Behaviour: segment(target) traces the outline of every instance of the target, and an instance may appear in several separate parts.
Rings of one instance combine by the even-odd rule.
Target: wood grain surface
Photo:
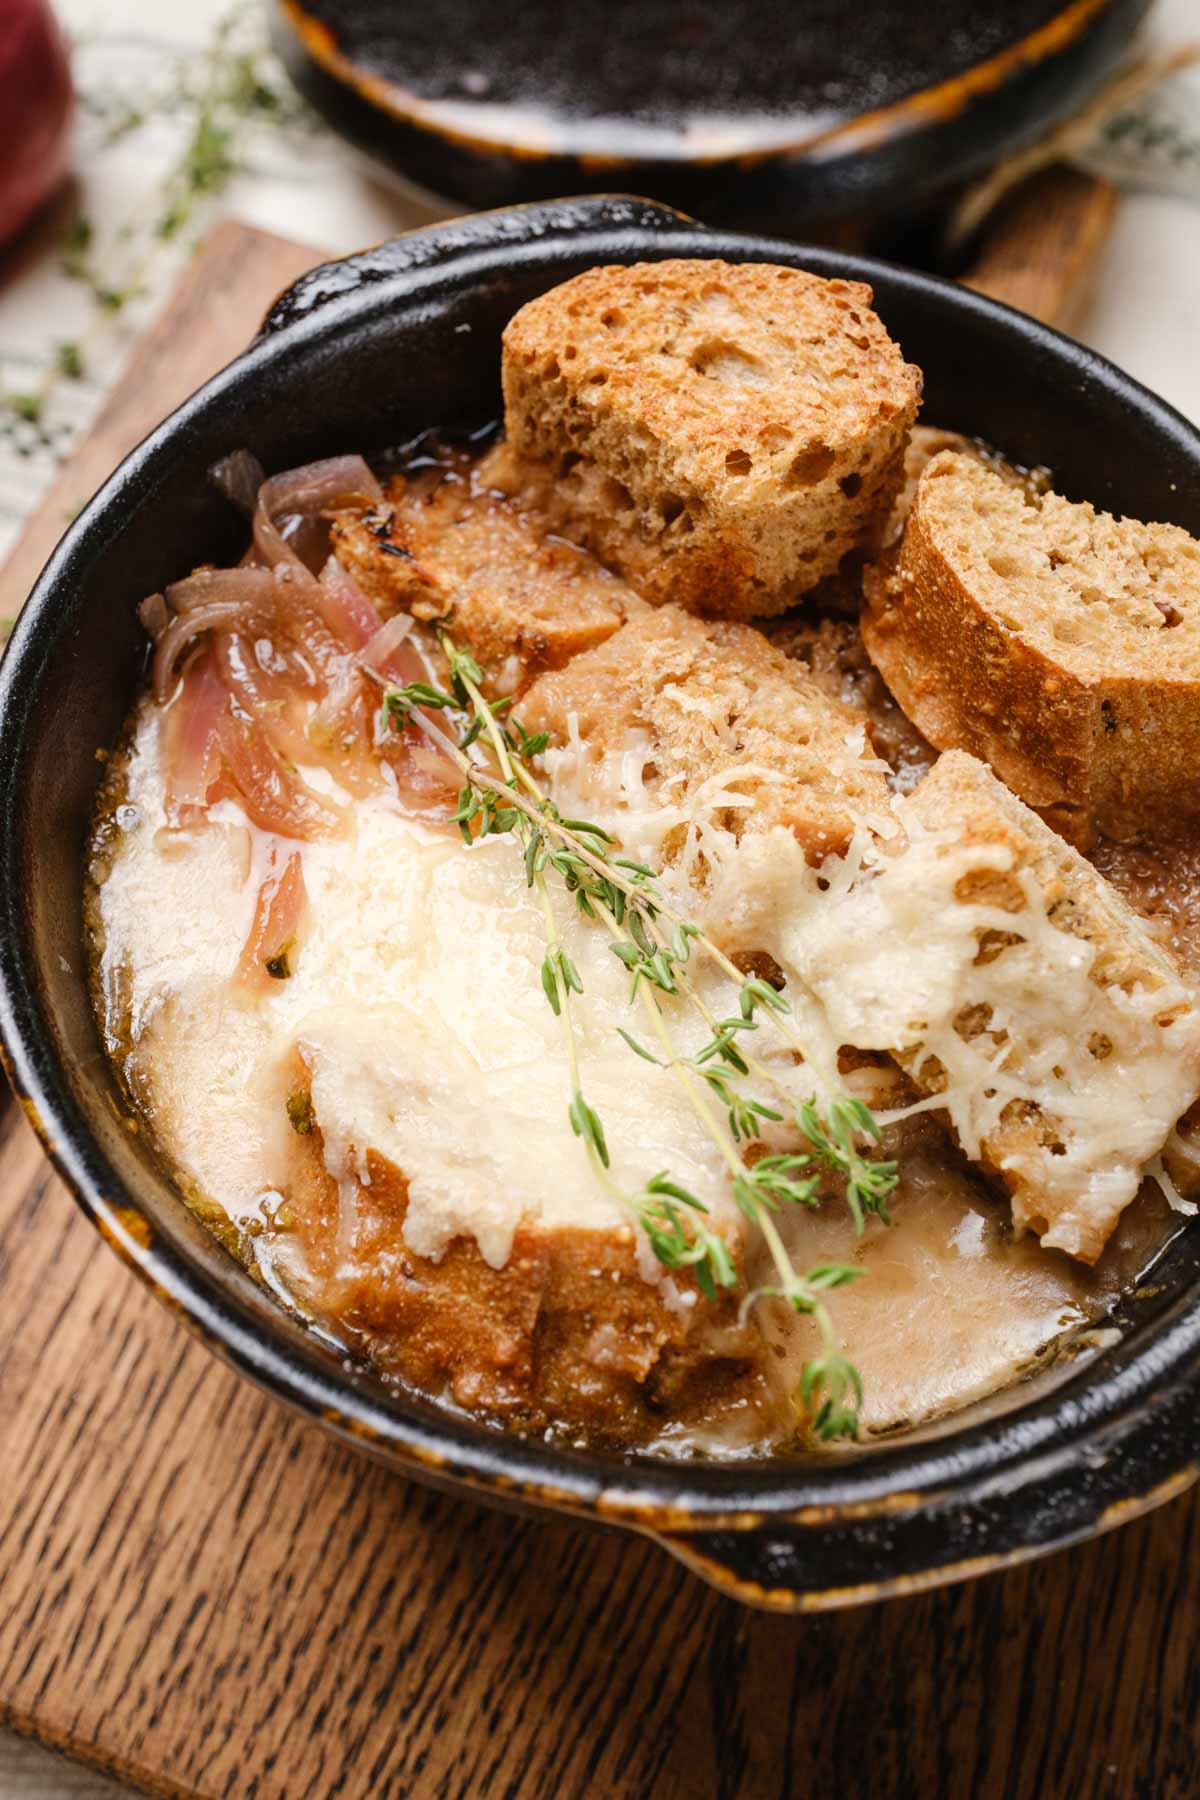
[[[1092,280],[1113,226],[1119,202],[1118,191],[1106,181],[1059,163],[1042,169],[1008,194],[989,218],[984,237],[966,281],[969,286],[1028,313],[1042,321],[1066,329],[1079,316],[1090,294]]]
[[[254,1800],[568,1797],[951,1796],[1191,1800],[1200,1788],[1200,1492],[1095,1544],[970,1586],[801,1621],[751,1613],[711,1592],[652,1543],[550,1521],[520,1520],[422,1491],[330,1440],[220,1365],[103,1247],[55,1179],[17,1108],[0,1100],[0,1721],[156,1794]],[[198,349],[186,372],[171,343],[179,321],[224,321],[208,340],[212,366],[237,349],[268,298],[312,253],[227,226],[217,254],[201,260],[151,345],[164,382],[152,390],[158,412],[207,372]],[[137,366],[107,410],[83,468],[63,476],[63,494],[94,483],[146,425],[147,385]],[[224,305],[208,308],[203,292],[220,268]],[[34,530],[48,530],[61,501],[48,502]],[[21,552],[28,574],[50,544]]]
[[[1188,1800],[1196,1794],[1200,1673],[1200,1497],[1186,1499],[1089,1547],[958,1589],[802,1621],[751,1613],[712,1593],[650,1543],[562,1524],[519,1520],[425,1492],[341,1447],[218,1364],[100,1244],[57,1182],[14,1106],[0,1122],[0,1659],[0,1719],[161,1794],[324,1800],[328,1797],[698,1797],[946,1795]]]

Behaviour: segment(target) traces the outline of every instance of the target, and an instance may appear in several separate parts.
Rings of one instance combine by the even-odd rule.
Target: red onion
[[[345,507],[378,505],[384,496],[378,482],[361,456],[342,456],[321,461],[270,477],[259,489],[254,526],[255,543],[264,561],[271,565],[288,562],[313,579],[293,548],[289,545],[275,521],[282,516],[319,514]]]
[[[277,836],[311,838],[339,829],[343,811],[309,787],[296,769],[317,764],[354,798],[378,793],[383,783],[420,810],[443,809],[448,795],[458,791],[458,771],[428,745],[414,724],[376,744],[377,694],[363,679],[363,669],[399,682],[428,679],[429,671],[405,614],[382,623],[373,602],[335,556],[326,556],[318,579],[299,552],[313,555],[325,532],[322,515],[339,507],[376,505],[383,499],[379,484],[360,456],[338,457],[262,480],[259,465],[244,451],[216,466],[213,479],[245,510],[253,503],[253,544],[236,569],[204,567],[141,603],[140,618],[155,642],[153,681],[159,703],[171,702],[168,729],[168,808],[175,823],[224,793],[238,800],[256,826]],[[255,941],[293,897],[280,882],[280,898],[265,885],[256,914]],[[196,639],[209,635],[208,646],[194,654]],[[177,669],[191,652],[181,680]]]
[[[176,666],[184,650],[199,636],[210,629],[244,627],[251,623],[243,602],[225,599],[212,601],[174,617],[157,639],[152,672],[156,697],[161,704],[168,698],[174,686]]]
[[[170,622],[170,613],[163,595],[159,592],[146,596],[137,609],[139,619],[149,636],[156,641]]]
[[[361,666],[404,683],[426,679],[426,672],[413,646],[404,644],[413,629],[413,620],[409,614],[397,613],[383,624],[363,647],[356,659]]]
[[[323,596],[321,610],[330,629],[351,649],[359,650],[377,633],[380,623],[378,612],[360,586],[332,555],[321,570],[320,583]]]
[[[312,749],[303,728],[295,722],[289,703],[296,698],[296,680],[269,675],[260,665],[248,638],[240,632],[220,632],[214,635],[213,643],[216,665],[227,692],[244,715],[253,721],[279,753],[290,761],[297,762],[312,759]]]
[[[274,609],[278,591],[276,582],[270,571],[258,568],[221,569],[205,567],[196,570],[188,577],[169,586],[165,592],[166,601],[175,613],[185,613],[214,601],[226,601],[242,605],[246,611],[260,617],[269,616]]]
[[[283,860],[282,847],[273,843],[266,877],[259,888],[252,923],[237,966],[236,979],[245,985],[268,989],[274,980],[283,978],[290,970],[280,968],[276,976],[268,964],[277,964],[294,951],[295,941],[307,902],[300,852],[293,851]]]
[[[265,471],[256,457],[244,449],[234,452],[217,463],[209,471],[210,479],[232,504],[249,516],[253,515],[257,502],[258,492],[265,480]]]
[[[2,0],[0,7],[0,246],[16,235],[61,184],[67,169],[73,96],[67,55],[59,29],[45,0]]]
[[[250,820],[264,830],[288,837],[312,838],[334,833],[343,822],[339,810],[318,796],[285,767],[277,753],[252,723],[226,711],[218,720],[218,736],[222,756],[236,784],[237,794]]]
[[[186,824],[208,804],[210,789],[218,777],[220,765],[217,725],[220,714],[228,708],[228,695],[215,670],[211,654],[206,651],[194,656],[185,670],[180,690],[167,714],[165,756],[167,773],[165,807],[168,822],[173,825]]]

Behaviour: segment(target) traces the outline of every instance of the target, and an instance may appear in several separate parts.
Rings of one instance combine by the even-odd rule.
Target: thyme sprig
[[[863,1392],[858,1371],[842,1356],[823,1295],[864,1273],[852,1265],[827,1263],[802,1274],[794,1268],[772,1217],[786,1205],[814,1207],[820,1202],[823,1169],[842,1175],[857,1231],[870,1211],[889,1223],[885,1202],[896,1182],[896,1164],[868,1157],[857,1143],[860,1135],[877,1145],[880,1132],[866,1105],[835,1090],[821,1112],[814,1098],[793,1109],[794,1121],[809,1149],[746,1160],[742,1147],[759,1138],[762,1124],[781,1122],[785,1115],[739,1085],[752,1074],[777,1086],[790,1107],[794,1104],[779,1078],[739,1042],[768,1019],[812,1067],[786,999],[762,978],[745,975],[697,926],[675,913],[661,897],[652,868],[617,853],[614,836],[595,822],[564,818],[527,766],[548,745],[547,733],[529,734],[511,714],[512,697],[490,702],[483,693],[479,665],[444,632],[440,640],[449,671],[449,690],[422,681],[384,689],[380,729],[404,730],[412,721],[453,758],[465,777],[454,816],[467,843],[488,835],[513,834],[522,842],[527,886],[537,890],[546,923],[547,949],[540,975],[547,1001],[563,1025],[570,1071],[569,1120],[602,1184],[636,1217],[657,1259],[670,1269],[693,1269],[698,1287],[709,1300],[738,1284],[737,1272],[725,1241],[707,1225],[704,1203],[663,1170],[632,1195],[613,1181],[603,1123],[583,1094],[571,1008],[585,986],[562,941],[546,881],[552,870],[582,915],[607,927],[613,952],[630,974],[630,1000],[642,999],[663,1053],[658,1056],[622,1028],[619,1035],[639,1057],[673,1071],[729,1168],[734,1203],[765,1239],[778,1280],[745,1296],[742,1312],[761,1298],[775,1297],[814,1320],[822,1339],[823,1353],[804,1367],[800,1394],[816,1436],[826,1441],[856,1434]],[[712,1017],[688,973],[694,944],[738,982],[738,1013],[721,1021]],[[679,1054],[662,1008],[663,996],[683,996],[701,1011],[712,1036],[690,1057]],[[432,723],[429,711],[457,711],[465,722],[457,741]],[[479,761],[486,744],[495,766]]]

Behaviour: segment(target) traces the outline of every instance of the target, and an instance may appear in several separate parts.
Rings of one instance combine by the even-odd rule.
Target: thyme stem
[[[887,1218],[885,1200],[895,1182],[895,1164],[868,1160],[856,1145],[859,1133],[878,1141],[879,1131],[865,1104],[837,1091],[836,1076],[819,1065],[792,1022],[789,1004],[762,980],[746,976],[717,944],[662,899],[649,868],[608,854],[612,836],[596,824],[563,819],[526,764],[546,744],[497,712],[511,703],[486,700],[479,668],[444,632],[439,641],[449,664],[451,694],[419,684],[393,691],[376,671],[367,670],[384,689],[383,719],[400,728],[410,719],[460,770],[466,781],[455,816],[465,837],[515,830],[525,844],[526,877],[543,910],[547,948],[541,983],[564,1032],[572,1096],[568,1115],[598,1180],[641,1223],[658,1258],[671,1268],[691,1267],[708,1298],[739,1279],[724,1241],[703,1224],[704,1204],[662,1173],[632,1197],[611,1177],[603,1125],[583,1095],[572,1006],[583,985],[564,944],[544,873],[554,866],[583,914],[604,924],[616,955],[632,973],[632,998],[640,988],[663,1059],[730,1172],[734,1202],[763,1236],[780,1284],[747,1294],[741,1313],[761,1297],[776,1297],[815,1320],[823,1353],[804,1365],[800,1392],[816,1435],[828,1439],[856,1434],[862,1391],[858,1372],[842,1357],[822,1294],[863,1274],[859,1267],[825,1263],[802,1275],[794,1268],[772,1215],[783,1202],[813,1207],[819,1200],[818,1164],[845,1174],[850,1208],[860,1232],[866,1210]],[[809,1150],[746,1162],[738,1142],[759,1135],[759,1121],[783,1117],[736,1090],[735,1077],[756,1074],[793,1106],[794,1098],[780,1077],[734,1042],[735,1035],[758,1029],[758,1012],[764,1012],[816,1078],[825,1117],[812,1099],[795,1108],[795,1120]],[[741,1017],[718,1021],[697,990],[687,967],[692,941],[739,987]],[[681,1056],[664,1014],[660,993],[678,994],[697,1010],[713,1036],[696,1057]],[[470,725],[461,743],[429,718],[429,705],[470,714]],[[499,772],[466,753],[482,736]],[[652,1062],[659,1061],[622,1031],[631,1048]],[[723,1121],[709,1095],[727,1110]]]

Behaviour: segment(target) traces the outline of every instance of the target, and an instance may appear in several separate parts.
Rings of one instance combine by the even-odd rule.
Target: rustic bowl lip
[[[136,1193],[123,1187],[74,1101],[38,991],[34,957],[22,934],[17,834],[9,830],[0,849],[0,1045],[11,1082],[56,1168],[84,1211],[119,1255],[228,1363],[346,1439],[402,1468],[500,1499],[516,1499],[672,1537],[720,1527],[740,1534],[770,1525],[854,1524],[944,1510],[985,1496],[1017,1498],[1025,1482],[1052,1480],[1079,1467],[1101,1437],[1110,1449],[1143,1422],[1149,1404],[1194,1397],[1200,1365],[1200,1310],[1179,1299],[1167,1315],[1132,1333],[1101,1377],[1093,1363],[1050,1391],[983,1425],[802,1462],[681,1463],[664,1457],[605,1457],[501,1433],[445,1410],[426,1417],[406,1397],[349,1374],[336,1378],[318,1356],[259,1326],[227,1284],[197,1264],[182,1244],[161,1237]],[[244,381],[281,369],[295,346],[338,336],[345,325],[385,328],[390,305],[450,282],[465,292],[523,249],[535,259],[559,241],[547,219],[590,219],[598,254],[659,220],[642,252],[772,259],[900,289],[945,313],[981,316],[1061,366],[1064,377],[1093,379],[1111,398],[1115,417],[1129,407],[1149,416],[1162,440],[1184,450],[1200,481],[1200,431],[1107,360],[1029,318],[939,278],[860,256],[696,226],[683,216],[621,197],[511,207],[410,234],[359,257],[321,266],[296,284],[309,298],[291,313],[284,295],[270,330],[203,386],[126,457],[69,527],[32,590],[0,666],[0,748],[0,817],[12,818],[19,742],[35,707],[34,692],[54,646],[56,597],[101,549],[128,498],[151,491],[192,421]],[[999,1563],[1026,1554],[1015,1519],[983,1560]],[[388,252],[418,252],[406,267],[387,273]],[[1099,1506],[1094,1519],[1070,1538],[1104,1527]],[[1130,1469],[1129,1503],[1141,1494],[1136,1469]],[[355,265],[374,271],[354,284]]]
[[[826,158],[861,151],[867,152],[960,115],[975,102],[1011,84],[1033,68],[1066,53],[1118,4],[1120,0],[1061,0],[1055,11],[1038,25],[976,62],[885,104],[798,135],[784,135],[765,144],[729,149],[634,154],[532,144],[517,138],[472,131],[436,115],[436,104],[387,76],[378,75],[349,57],[328,27],[309,12],[302,0],[273,0],[280,23],[293,33],[297,46],[321,72],[390,121],[479,156],[505,155],[531,164],[566,159],[578,169],[602,170],[616,181],[636,169],[683,167],[716,171],[731,166],[747,171],[797,159]]]

